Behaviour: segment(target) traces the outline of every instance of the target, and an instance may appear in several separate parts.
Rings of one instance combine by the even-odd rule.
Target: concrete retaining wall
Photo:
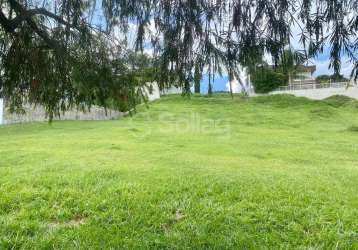
[[[305,97],[311,99],[320,100],[336,95],[342,95],[350,97],[356,99],[358,99],[358,86],[352,86],[354,87],[344,88],[328,88],[312,89],[298,90],[278,91],[274,91],[269,93],[269,95],[280,94],[291,94],[300,97]],[[258,96],[261,94],[257,94],[251,93],[250,96]]]
[[[165,90],[162,90],[160,94],[163,95],[179,94],[183,93],[182,92],[182,88],[173,86],[172,87],[164,89]]]
[[[10,113],[6,107],[2,99],[0,99],[0,124],[6,124],[21,123],[41,121],[47,121],[46,113],[44,107],[38,107],[28,106],[24,108],[25,112],[26,113],[22,114]],[[112,110],[107,110],[107,114],[104,108],[98,107],[92,107],[90,112],[85,112],[74,110],[68,111],[62,114],[60,118],[57,117],[53,120],[106,120],[117,119],[126,114],[124,113]],[[153,101],[160,98],[160,92],[157,82],[148,83],[146,87],[142,88],[149,101]]]
[[[273,92],[273,94],[281,94],[285,93],[292,94],[296,96],[306,97],[310,99],[312,99],[321,100],[329,97],[335,95],[342,95],[350,97],[356,99],[358,99],[358,86],[353,86],[355,87],[343,88],[329,88],[315,89],[303,90],[285,91],[281,91]]]
[[[104,120],[117,119],[123,116],[124,113],[116,111],[111,110],[107,110],[107,115],[104,108],[96,107],[92,107],[90,112],[85,112],[74,110],[65,112],[60,118],[57,117],[53,120]],[[26,107],[25,109],[26,113],[22,114],[11,113],[5,108],[2,116],[3,124],[23,123],[28,122],[43,121],[47,121],[46,113],[43,107]]]
[[[149,101],[153,101],[159,99],[160,99],[160,90],[158,84],[155,82],[151,82],[153,83],[147,83],[147,84],[143,89],[144,94],[147,96],[148,100]]]

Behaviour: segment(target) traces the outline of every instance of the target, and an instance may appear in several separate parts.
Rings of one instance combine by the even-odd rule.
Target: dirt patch
[[[178,221],[179,221],[185,218],[186,217],[184,213],[182,211],[178,210],[177,210],[175,214],[175,220]]]
[[[162,224],[161,226],[165,233],[168,233],[171,229],[171,228],[174,224],[178,223],[186,218],[186,215],[180,210],[176,210],[175,213],[172,218],[169,219],[167,223]]]
[[[79,217],[68,221],[60,222],[57,221],[55,222],[48,223],[47,226],[51,231],[57,230],[62,228],[66,228],[75,227],[75,228],[85,224],[87,219]]]

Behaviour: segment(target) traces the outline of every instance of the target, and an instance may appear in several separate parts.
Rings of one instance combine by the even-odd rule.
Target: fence
[[[317,83],[309,84],[296,84],[288,86],[282,86],[275,90],[276,91],[285,91],[302,90],[313,89],[332,88],[345,88],[349,86],[349,82],[333,82],[331,83],[327,83],[321,84]]]

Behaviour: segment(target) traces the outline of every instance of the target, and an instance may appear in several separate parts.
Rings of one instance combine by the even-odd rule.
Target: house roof
[[[316,65],[299,65],[298,67],[298,71],[305,72],[310,72],[311,74],[315,72],[316,70]]]
[[[303,72],[308,72],[312,74],[316,71],[316,65],[298,65],[297,68],[298,71]],[[274,65],[269,65],[268,67],[272,68],[276,67]]]

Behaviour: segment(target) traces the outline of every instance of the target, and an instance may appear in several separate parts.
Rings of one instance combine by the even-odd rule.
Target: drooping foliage
[[[238,75],[239,65],[253,67],[261,63],[265,54],[271,55],[276,65],[290,42],[293,27],[300,30],[302,44],[308,57],[314,56],[323,51],[324,46],[330,47],[331,65],[337,75],[340,70],[341,58],[343,54],[349,58],[354,66],[352,77],[358,77],[358,2],[354,0],[171,0],[63,0],[56,1],[45,0],[0,0],[0,31],[1,95],[5,96],[15,111],[25,102],[44,105],[51,117],[74,106],[90,107],[92,104],[107,105],[123,110],[133,109],[141,97],[140,86],[144,80],[157,80],[161,88],[174,84],[182,86],[185,92],[189,92],[193,81],[199,78],[195,66],[200,65],[200,74],[209,74],[209,79],[214,79],[213,74],[227,73],[232,78]],[[132,42],[125,38],[128,33],[134,33],[135,47],[139,50],[152,48],[155,65],[144,71],[129,66],[125,53]],[[151,71],[150,77],[138,77],[134,70],[144,72]],[[96,26],[102,24],[103,29]]]
[[[306,55],[301,51],[288,50],[284,50],[282,54],[280,56],[278,64],[276,68],[276,71],[278,71],[285,75],[287,79],[291,78],[297,75],[300,71],[301,66],[306,63],[308,63],[308,60]]]
[[[135,87],[137,83],[122,60],[116,60],[123,57],[123,48],[117,46],[108,35],[96,30],[85,17],[89,10],[90,2],[84,1],[41,1],[41,7],[37,1],[1,1],[2,10],[0,14],[1,26],[0,34],[1,38],[1,95],[5,97],[11,111],[20,111],[23,104],[39,104],[45,107],[50,119],[64,111],[75,107],[83,109],[89,108],[94,104],[106,107],[110,104],[121,110],[126,110],[134,108],[141,94]]]

